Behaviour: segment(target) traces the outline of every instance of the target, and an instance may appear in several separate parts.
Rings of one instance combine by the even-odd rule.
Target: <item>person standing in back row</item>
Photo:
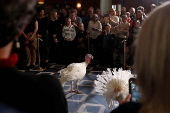
[[[45,18],[44,12],[44,8],[40,6],[40,7],[37,8],[37,16],[36,18],[38,22],[38,29],[37,34],[39,34],[39,38],[43,40],[44,41],[39,41],[40,45],[40,55],[42,61],[44,56],[45,60],[46,65],[47,64],[49,60],[49,43],[48,28],[48,24],[49,26],[48,22],[48,18],[46,16]]]
[[[35,67],[36,63],[35,65],[36,61],[36,57],[37,43],[37,36],[38,24],[38,20],[37,22],[36,17],[33,17],[30,24],[28,25],[27,26],[23,32],[21,33],[23,34],[25,38],[24,40],[24,44],[26,52],[27,62],[27,67],[30,68],[32,62],[32,66]]]

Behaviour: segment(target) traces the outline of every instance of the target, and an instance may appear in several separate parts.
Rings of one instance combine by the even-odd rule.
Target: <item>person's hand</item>
[[[105,34],[103,35],[107,35],[107,31],[105,30],[104,29]]]
[[[24,38],[28,40],[28,36],[27,35],[23,36],[26,37]]]
[[[30,36],[26,38],[29,40],[32,40],[33,39],[33,35]]]
[[[116,26],[113,28],[117,31],[118,30],[118,26]]]
[[[39,35],[39,38],[42,38],[42,35]]]
[[[59,41],[55,38],[54,41],[56,43]]]
[[[108,20],[110,20],[110,17],[108,17]]]
[[[53,34],[53,38],[56,38],[57,34]]]
[[[76,23],[72,22],[70,23],[73,25]]]
[[[96,31],[96,28],[92,27],[92,30],[95,31]]]
[[[131,97],[131,93],[130,95],[129,93],[125,100],[121,101],[119,101],[119,105],[120,105],[124,103],[129,102]]]
[[[100,31],[100,35],[102,35],[102,31]]]

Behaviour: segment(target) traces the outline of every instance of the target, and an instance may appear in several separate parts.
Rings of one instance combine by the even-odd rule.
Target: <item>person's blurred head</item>
[[[60,9],[57,7],[56,8],[55,6],[54,11],[58,13]]]
[[[14,40],[17,36],[17,35],[21,34],[23,30],[31,20],[34,15],[35,15],[36,9],[36,3],[38,3],[34,0],[1,0],[0,3],[0,15],[1,13],[0,22],[0,47],[4,47],[6,45],[10,42],[14,41]]]
[[[126,12],[127,17],[130,17],[130,13],[128,12]]]
[[[119,16],[119,12],[120,11],[116,10],[116,16]]]
[[[99,8],[96,9],[96,14],[99,15],[101,15],[101,12]]]
[[[156,5],[155,4],[151,4],[150,9],[151,7],[151,11],[153,11],[156,7]]]
[[[89,16],[91,16],[92,17],[94,12],[94,8],[93,7],[89,7],[88,12]]]
[[[141,10],[142,13],[144,13],[144,7],[140,6],[137,8],[137,10]]]
[[[126,7],[122,7],[121,9],[121,13],[124,15],[126,12]]]
[[[65,8],[62,8],[61,11],[62,14],[66,14],[67,12]]]
[[[76,16],[74,12],[70,14],[70,18],[73,22],[74,21],[76,20]]]
[[[73,11],[77,17],[77,9],[73,9]]]
[[[37,13],[40,17],[43,16],[44,16],[44,8],[40,6],[40,7],[37,8]]]
[[[84,24],[83,23],[79,23],[78,26],[79,30],[84,30]]]
[[[111,8],[109,11],[109,14],[112,16],[116,15],[116,13],[115,9]]]
[[[170,96],[169,98],[170,92],[169,88],[170,82],[170,68],[169,70],[170,64],[170,53],[169,49],[170,39],[170,32],[169,34],[170,28],[169,22],[170,18],[170,2],[167,2],[167,3],[158,7],[155,10],[144,22],[141,27],[141,29],[137,37],[135,44],[135,61],[134,68],[136,72],[138,81],[137,83],[141,89],[142,97],[142,103],[143,107],[141,109],[139,113],[143,113],[147,111],[147,113],[169,113],[170,111],[169,106],[170,108]],[[158,14],[161,18],[158,18]]]
[[[111,26],[108,22],[105,26],[105,30],[108,32],[110,32]]]
[[[57,12],[53,11],[50,13],[50,19],[53,21],[58,19],[57,14]]]
[[[98,15],[97,14],[93,14],[92,19],[92,21],[97,22],[98,20]]]
[[[66,18],[65,21],[65,25],[67,26],[71,26],[71,19],[70,18]]]
[[[127,22],[127,15],[122,15],[122,22],[125,23]]]
[[[142,14],[141,10],[137,10],[136,14],[136,18],[137,20],[141,20],[142,16]]]
[[[129,11],[130,15],[134,15],[135,13],[135,8],[131,7]]]
[[[86,14],[84,10],[82,10],[80,14],[81,14],[81,17],[84,17],[85,15]]]

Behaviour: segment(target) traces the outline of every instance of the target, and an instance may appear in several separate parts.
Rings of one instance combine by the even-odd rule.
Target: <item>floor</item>
[[[67,100],[68,105],[68,109],[69,113],[110,113],[107,103],[103,95],[95,92],[94,85],[94,80],[96,80],[96,75],[100,74],[108,68],[113,68],[117,67],[117,69],[119,65],[109,66],[101,66],[97,63],[99,62],[92,61],[88,66],[86,71],[87,71],[86,75],[79,83],[79,90],[84,93],[82,94],[68,93],[71,89],[71,87],[70,82],[67,82],[64,87],[63,89]],[[47,74],[48,74],[52,76],[56,76],[56,78],[60,79],[59,73],[57,73],[60,69],[64,68],[68,65],[61,64],[51,63],[49,63],[43,71],[30,69],[29,71],[23,70],[19,70],[22,71],[24,73],[30,73],[38,75]],[[75,82],[74,83],[75,85]]]

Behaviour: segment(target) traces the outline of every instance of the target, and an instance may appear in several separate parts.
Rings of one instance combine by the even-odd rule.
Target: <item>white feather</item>
[[[116,71],[116,67],[115,69],[114,67],[112,72],[111,69],[108,68],[107,71],[103,71],[101,75],[97,75],[97,80],[94,81],[95,85],[95,89],[97,93],[98,92],[103,93],[104,98],[105,97],[110,109],[114,108],[115,106],[115,101],[119,101],[124,100],[129,93],[129,88],[128,84],[129,78],[133,77],[135,75],[132,75],[130,70],[124,70],[121,68],[118,69],[118,71]]]

